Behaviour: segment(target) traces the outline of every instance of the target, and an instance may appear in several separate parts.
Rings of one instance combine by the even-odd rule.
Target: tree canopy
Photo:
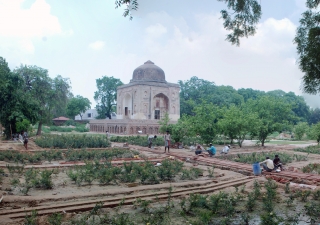
[[[70,94],[70,84],[69,79],[65,79],[59,76],[53,79],[49,77],[47,70],[40,67],[34,66],[21,65],[13,71],[16,75],[22,78],[23,82],[22,88],[26,96],[28,96],[27,101],[35,107],[31,108],[32,112],[32,115],[35,115],[38,126],[37,135],[40,135],[43,122],[44,123],[48,123],[51,119],[52,111],[54,108],[58,108],[65,107],[67,103],[68,97]]]
[[[86,110],[90,109],[91,105],[91,103],[89,99],[88,98],[84,98],[83,96],[78,95],[72,98],[71,98],[67,105],[67,114],[72,118],[73,118],[77,115],[80,115],[81,119],[83,114]]]
[[[97,103],[96,107],[98,114],[98,119],[104,119],[107,117],[111,119],[111,117],[112,107],[116,105],[117,95],[117,87],[123,85],[123,84],[120,79],[115,78],[111,76],[112,77],[103,76],[102,78],[96,79],[97,90],[94,94],[94,98]]]
[[[5,133],[7,138],[11,137],[11,132],[14,133],[18,131],[17,127],[17,123],[26,123],[27,120],[32,124],[39,123],[37,134],[41,134],[41,127],[43,122],[51,122],[52,116],[54,112],[63,111],[63,109],[66,105],[69,97],[71,96],[69,79],[64,78],[59,75],[53,79],[49,77],[47,70],[36,66],[32,66],[22,65],[11,72],[4,58],[0,57],[0,106],[0,122],[5,128]]]

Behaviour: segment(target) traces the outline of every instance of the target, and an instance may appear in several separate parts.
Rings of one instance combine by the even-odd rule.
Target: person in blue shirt
[[[216,149],[210,142],[210,146],[209,144],[210,148],[208,149],[207,150],[207,151],[211,157],[215,155],[216,153]]]

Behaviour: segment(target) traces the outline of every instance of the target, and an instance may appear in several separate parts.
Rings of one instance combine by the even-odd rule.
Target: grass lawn
[[[272,140],[265,143],[270,144],[282,144],[280,145],[289,144],[304,144],[313,143],[313,141],[295,141],[279,140]]]

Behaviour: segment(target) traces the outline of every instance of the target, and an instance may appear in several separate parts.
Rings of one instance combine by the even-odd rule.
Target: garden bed
[[[308,155],[302,155],[292,154],[281,152],[273,151],[275,152],[256,152],[248,153],[234,154],[217,156],[217,158],[218,158],[231,161],[239,162],[248,164],[252,164],[257,162],[261,162],[265,160],[268,155],[271,159],[273,159],[274,155],[278,155],[281,160],[281,162],[285,165],[293,162],[308,161]]]
[[[173,224],[177,225],[188,224],[199,225],[246,224],[255,225],[296,224],[316,224],[320,222],[319,214],[320,210],[320,191],[300,190],[293,190],[288,186],[284,186],[282,190],[276,183],[271,180],[256,180],[241,186],[233,188],[228,191],[217,192],[204,195],[202,194],[192,194],[177,199],[173,198],[175,192],[171,189],[167,190],[167,196],[165,200],[158,199],[152,200],[145,198],[137,198],[130,206],[126,206],[126,198],[112,209],[104,209],[102,202],[96,204],[91,211],[83,213],[58,213],[47,216],[38,216],[36,211],[30,212],[26,214],[26,218],[21,220],[21,224],[33,221],[42,224],[61,224],[62,221],[66,225],[77,224],[81,225],[88,224],[96,225],[103,224],[119,224],[127,225],[150,224],[168,225]]]

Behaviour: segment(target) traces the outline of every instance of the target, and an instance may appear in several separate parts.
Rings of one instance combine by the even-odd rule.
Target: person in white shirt
[[[230,149],[230,145],[226,145],[228,146],[224,146],[224,147],[220,153],[221,154],[228,154],[228,153]]]
[[[266,170],[268,172],[272,172],[274,169],[274,165],[273,160],[272,160],[268,157],[266,157],[266,160],[262,162],[258,163],[261,165],[261,163],[265,171]]]
[[[163,153],[166,153],[166,149],[168,148],[168,152],[169,154],[169,149],[171,138],[169,131],[167,129],[165,136],[164,134],[165,146],[165,152]]]

